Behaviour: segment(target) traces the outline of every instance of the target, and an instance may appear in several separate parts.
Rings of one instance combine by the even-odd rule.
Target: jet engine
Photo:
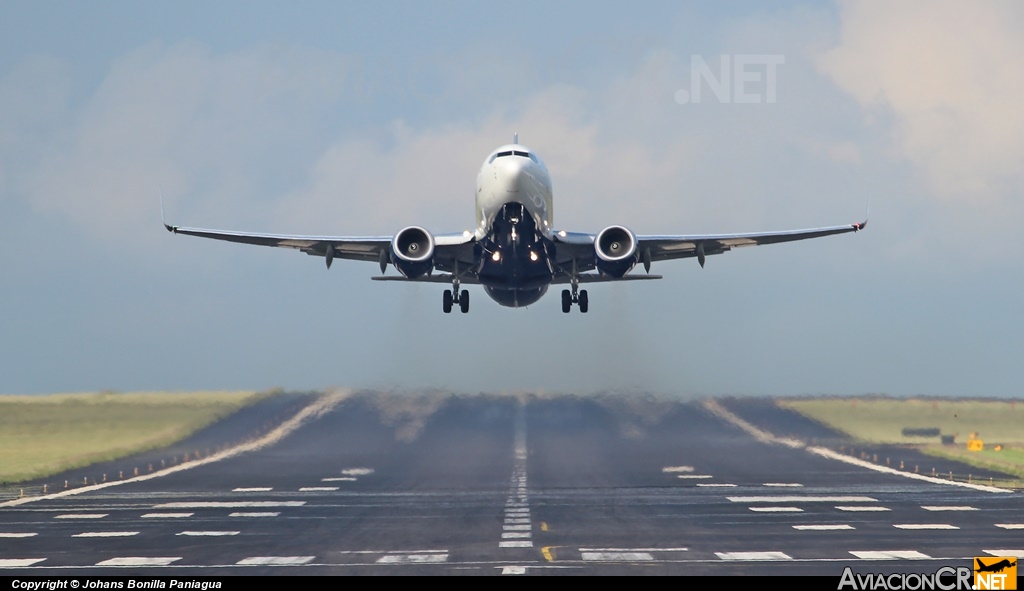
[[[617,278],[621,277],[631,270],[638,260],[638,242],[635,234],[625,227],[619,226],[608,226],[597,235],[595,242],[596,268],[601,274]]]
[[[399,231],[391,241],[391,261],[399,272],[407,278],[414,279],[430,272],[433,266],[434,242],[433,236],[426,230],[420,227],[410,226]]]

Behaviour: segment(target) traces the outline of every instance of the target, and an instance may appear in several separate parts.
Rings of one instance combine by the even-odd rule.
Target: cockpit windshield
[[[521,150],[510,150],[494,153],[488,160],[488,164],[492,163],[495,159],[510,156],[516,156],[528,158],[537,163],[537,158],[532,153]]]

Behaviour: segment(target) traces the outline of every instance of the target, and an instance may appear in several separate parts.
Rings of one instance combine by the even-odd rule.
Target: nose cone
[[[531,160],[522,157],[513,156],[499,159],[495,161],[495,172],[496,178],[508,193],[518,193],[522,191],[528,179],[528,165],[531,164]]]

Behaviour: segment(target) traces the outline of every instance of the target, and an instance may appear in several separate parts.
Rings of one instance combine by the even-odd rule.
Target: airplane
[[[1002,570],[1016,566],[1016,561],[1012,561],[1008,559],[1001,560],[988,565],[984,564],[980,558],[976,558],[977,565],[976,572],[1001,572]]]
[[[497,148],[488,155],[476,176],[476,230],[453,234],[434,234],[420,226],[407,226],[392,236],[362,237],[285,235],[216,230],[163,224],[171,233],[249,244],[296,249],[311,255],[324,257],[329,270],[335,258],[377,262],[382,273],[372,280],[451,284],[443,293],[442,308],[447,315],[456,304],[463,314],[469,312],[469,293],[461,285],[481,285],[488,296],[503,307],[526,307],[539,301],[551,285],[568,285],[561,293],[562,312],[569,313],[574,303],[582,314],[589,312],[588,292],[580,284],[659,279],[663,276],[649,274],[652,263],[672,259],[695,258],[703,269],[707,258],[739,247],[780,243],[860,231],[866,227],[867,221],[845,225],[779,232],[694,235],[638,235],[622,225],[611,225],[594,234],[559,230],[553,226],[552,183],[547,167],[534,151],[519,143],[516,133],[512,143]],[[399,275],[384,275],[389,264],[395,267]],[[639,264],[646,274],[629,274]]]

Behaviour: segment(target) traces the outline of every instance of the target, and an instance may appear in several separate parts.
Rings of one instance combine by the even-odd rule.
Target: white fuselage
[[[534,152],[525,146],[517,144],[509,144],[494,150],[485,161],[478,174],[476,188],[476,236],[479,240],[487,234],[494,220],[505,204],[521,203],[533,218],[540,234],[547,238],[551,236],[553,219],[552,187],[549,173],[545,165]]]

